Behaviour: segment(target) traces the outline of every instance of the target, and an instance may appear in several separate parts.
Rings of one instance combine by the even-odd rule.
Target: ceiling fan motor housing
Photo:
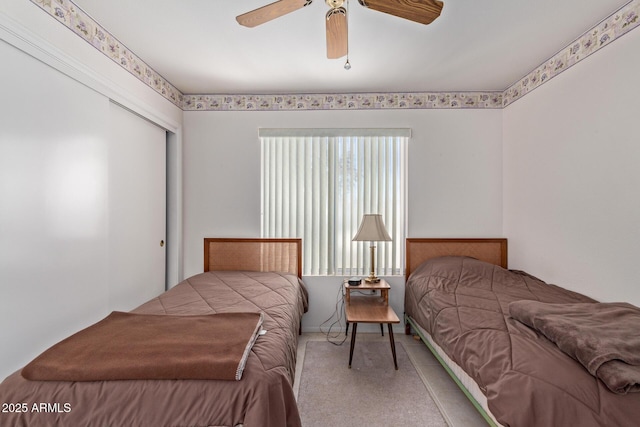
[[[344,4],[344,0],[325,0],[326,4],[333,9],[341,7]]]

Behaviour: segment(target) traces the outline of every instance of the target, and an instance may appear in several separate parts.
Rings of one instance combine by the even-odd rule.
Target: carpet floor
[[[389,342],[363,340],[356,343],[353,357],[352,368],[348,368],[349,348],[348,343],[338,346],[326,341],[307,341],[298,394],[298,406],[304,427],[325,426],[339,427],[408,426],[438,427],[447,425],[443,417],[412,363],[401,343],[396,342],[398,370],[394,369],[392,356]]]

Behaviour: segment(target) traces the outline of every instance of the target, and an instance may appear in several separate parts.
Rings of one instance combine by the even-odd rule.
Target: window
[[[260,129],[262,151],[262,237],[298,237],[303,239],[303,275],[364,275],[369,273],[369,242],[352,242],[364,213],[380,213],[393,242],[376,242],[376,275],[403,274],[404,257],[406,188],[406,147],[410,133],[410,129]]]

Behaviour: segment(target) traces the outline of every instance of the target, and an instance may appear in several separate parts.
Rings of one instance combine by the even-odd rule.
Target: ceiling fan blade
[[[436,0],[359,0],[360,4],[368,8],[423,24],[429,24],[440,16],[441,11],[443,7],[443,2]]]
[[[241,25],[251,28],[287,14],[307,6],[312,3],[312,0],[280,0],[264,6],[236,17],[237,22]]]
[[[330,9],[326,16],[326,30],[327,52],[327,57],[330,59],[338,59],[348,54],[348,39],[347,16],[346,8],[340,7]]]

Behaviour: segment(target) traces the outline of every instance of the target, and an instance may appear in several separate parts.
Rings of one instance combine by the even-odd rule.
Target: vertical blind
[[[369,272],[369,242],[352,242],[364,213],[380,213],[393,242],[376,242],[376,274],[381,275],[403,274],[406,200],[406,155],[410,129],[260,129],[262,157],[262,237],[298,237],[303,239],[303,275],[363,275]]]

